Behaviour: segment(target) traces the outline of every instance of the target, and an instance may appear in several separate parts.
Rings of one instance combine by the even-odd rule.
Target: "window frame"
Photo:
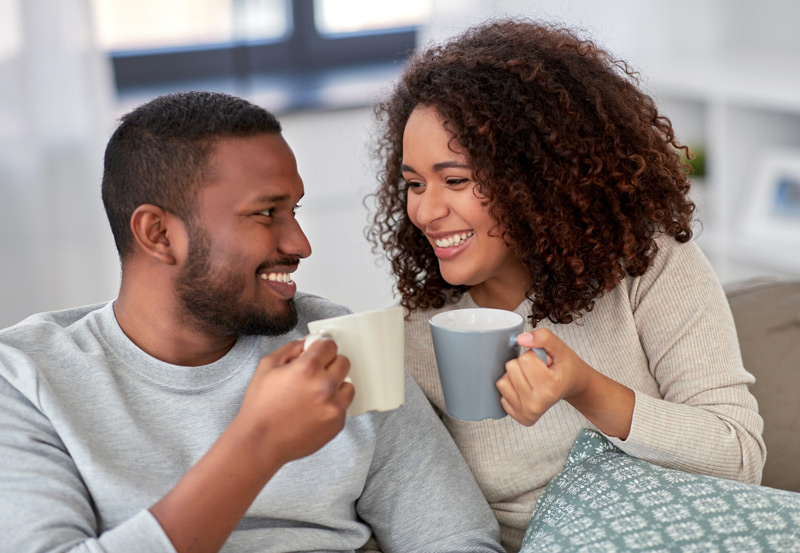
[[[160,85],[172,86],[190,82],[221,80],[242,80],[265,74],[303,77],[323,70],[404,61],[415,47],[417,34],[416,27],[400,27],[377,31],[328,35],[321,34],[317,29],[314,18],[314,0],[289,0],[291,27],[284,38],[272,40],[232,42],[204,45],[191,45],[153,50],[110,51],[116,87],[120,93],[144,87]]]

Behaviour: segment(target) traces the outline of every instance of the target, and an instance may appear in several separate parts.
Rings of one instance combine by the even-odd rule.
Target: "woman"
[[[574,439],[582,428],[598,429],[627,454],[670,468],[759,483],[765,457],[761,419],[747,386],[754,381],[742,365],[733,320],[723,292],[707,260],[691,240],[693,208],[682,150],[670,123],[640,89],[630,67],[570,30],[524,20],[505,20],[479,26],[446,43],[415,54],[390,97],[376,109],[383,126],[378,153],[383,164],[370,239],[387,252],[408,317],[406,329],[407,367],[443,417],[500,521],[504,546],[512,552],[518,550],[537,497],[563,466]],[[545,348],[547,364],[530,352],[509,363],[497,385],[508,417],[469,423],[446,415],[427,320],[440,311],[478,306],[513,310],[528,318],[526,332],[518,337],[520,346]]]

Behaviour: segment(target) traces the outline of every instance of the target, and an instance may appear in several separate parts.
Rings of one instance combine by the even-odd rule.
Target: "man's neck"
[[[199,366],[209,364],[222,358],[235,344],[237,336],[217,336],[208,331],[199,330],[197,325],[187,324],[180,315],[173,296],[160,302],[150,294],[145,298],[138,298],[133,294],[127,292],[123,286],[117,299],[114,304],[114,314],[122,330],[135,345],[151,356],[164,362],[182,366]]]

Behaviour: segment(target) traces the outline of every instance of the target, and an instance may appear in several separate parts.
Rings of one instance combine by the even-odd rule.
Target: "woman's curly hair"
[[[444,44],[414,54],[389,98],[375,107],[381,131],[376,150],[381,166],[378,191],[372,195],[376,212],[366,235],[376,249],[383,248],[395,274],[402,304],[409,310],[443,306],[448,297],[458,299],[468,287],[449,285],[441,276],[433,249],[407,216],[407,190],[401,173],[403,132],[409,116],[417,105],[434,107],[445,120],[445,127],[467,154],[481,193],[487,196],[493,214],[531,278],[526,296],[533,301],[530,316],[533,325],[544,319],[566,324],[593,308],[595,300],[615,287],[626,275],[640,276],[649,268],[656,251],[655,236],[664,233],[683,243],[691,239],[694,204],[688,199],[689,181],[681,150],[690,157],[689,149],[677,141],[670,121],[659,114],[653,100],[639,89],[637,75],[629,66],[567,28],[526,20],[514,19],[485,23]]]

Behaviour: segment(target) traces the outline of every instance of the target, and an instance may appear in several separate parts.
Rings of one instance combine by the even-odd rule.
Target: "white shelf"
[[[757,60],[740,60],[734,63],[728,60],[714,60],[703,63],[694,62],[653,66],[648,71],[650,77],[644,85],[658,95],[704,101],[709,103],[724,102],[733,106],[737,106],[800,114],[800,62],[796,58],[776,59],[772,55],[770,60],[766,56]]]
[[[680,141],[692,147],[703,144],[706,155],[706,176],[704,184],[693,190],[702,224],[697,240],[709,257],[723,281],[730,281],[740,274],[800,277],[800,239],[775,239],[747,234],[743,229],[748,206],[764,184],[759,178],[763,161],[772,151],[795,152],[800,160],[800,62],[796,59],[780,59],[772,55],[753,60],[694,62],[646,68],[649,79],[643,83],[659,104],[662,113],[671,119]]]

